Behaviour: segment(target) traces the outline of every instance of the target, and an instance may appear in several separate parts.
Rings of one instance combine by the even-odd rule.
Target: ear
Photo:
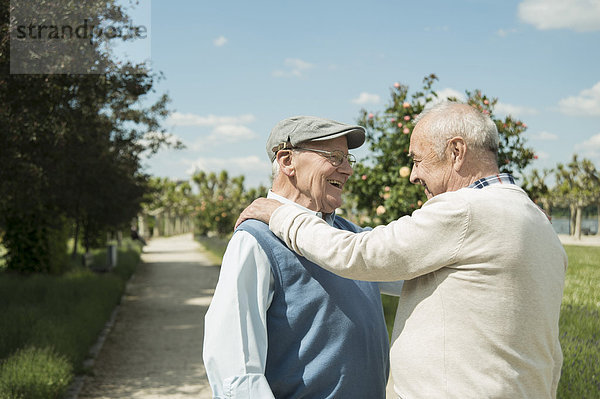
[[[449,155],[451,159],[454,171],[460,171],[460,170],[465,162],[468,149],[467,145],[465,141],[461,136],[451,138],[448,145],[449,151]]]
[[[295,167],[292,161],[292,154],[293,154],[291,150],[281,150],[277,152],[276,159],[278,163],[280,168],[280,172],[285,174],[286,176],[291,177],[295,175]]]

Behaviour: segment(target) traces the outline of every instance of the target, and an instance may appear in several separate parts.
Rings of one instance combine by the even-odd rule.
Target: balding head
[[[475,108],[467,104],[454,102],[442,102],[424,111],[416,120],[417,124],[432,144],[440,159],[444,159],[446,146],[449,139],[458,136],[462,137],[476,158],[488,158],[491,152],[496,160],[499,143],[499,135],[495,124],[489,116],[485,115]]]
[[[499,142],[497,129],[493,121],[488,117],[471,106],[460,103],[445,102],[434,106],[421,114],[418,118],[410,140],[409,154],[413,159],[413,166],[410,177],[410,182],[423,185],[428,198],[449,191],[455,191],[467,186],[480,178],[498,173],[497,156]]]

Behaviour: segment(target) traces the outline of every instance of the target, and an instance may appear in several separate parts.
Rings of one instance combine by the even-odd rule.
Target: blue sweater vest
[[[287,248],[284,243],[271,233],[267,225],[255,220],[247,220],[238,227],[254,236],[268,257],[275,282],[273,300],[267,312],[268,348],[265,375],[276,398],[340,398],[347,399],[384,398],[389,366],[389,343],[383,315],[380,293],[377,283],[351,280],[337,276],[308,261]],[[335,228],[356,232],[361,230],[358,226],[336,216],[334,223]]]

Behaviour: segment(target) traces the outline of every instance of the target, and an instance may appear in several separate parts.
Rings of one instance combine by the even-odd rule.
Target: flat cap
[[[266,150],[271,162],[275,159],[276,154],[278,150],[295,146],[302,142],[315,141],[322,141],[336,138],[342,136],[346,136],[348,144],[348,148],[352,149],[360,147],[365,142],[365,129],[357,125],[350,125],[331,120],[313,116],[295,116],[278,122],[272,130],[266,144]],[[287,143],[287,147],[279,146]]]

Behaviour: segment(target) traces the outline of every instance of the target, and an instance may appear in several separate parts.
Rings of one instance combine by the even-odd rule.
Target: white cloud
[[[581,143],[575,145],[575,149],[580,152],[580,156],[591,159],[595,161],[600,161],[600,132]]]
[[[234,142],[256,138],[257,136],[252,130],[245,126],[241,125],[231,125],[227,124],[225,125],[220,125],[216,127],[208,138],[209,140],[214,141]]]
[[[538,114],[537,110],[533,108],[502,103],[500,102],[495,104],[494,112],[500,114],[517,116],[518,115],[533,115]],[[449,98],[455,98],[460,101],[464,102],[468,99],[465,94],[451,88],[446,88],[436,91],[438,96],[437,99],[433,101],[431,105],[433,105],[440,102],[445,101]]]
[[[446,101],[450,98],[457,99],[458,101],[465,102],[467,97],[462,93],[454,89],[450,88],[445,88],[440,90],[436,90],[437,98],[434,98],[431,102],[426,104],[425,109],[428,109],[433,106],[439,103]]]
[[[288,58],[283,61],[286,69],[282,70],[276,70],[273,72],[273,76],[278,77],[302,77],[307,70],[312,69],[314,65],[300,59],[292,58]]]
[[[600,133],[595,135],[581,143],[576,145],[577,150],[578,149],[591,149],[595,150],[600,151]]]
[[[446,88],[436,91],[437,95],[438,95],[437,100],[434,100],[435,103],[445,101],[449,98],[455,98],[459,100],[460,101],[466,101],[466,97],[465,94],[451,88]]]
[[[214,46],[219,47],[221,47],[225,45],[228,41],[228,39],[223,36],[219,36],[219,37],[213,40],[213,42]]]
[[[210,144],[227,143],[237,142],[256,138],[258,136],[246,125],[255,121],[256,118],[251,114],[244,114],[237,116],[219,116],[210,114],[206,116],[199,115],[191,113],[185,113],[173,112],[167,120],[167,124],[171,126],[181,126],[202,128],[205,127],[213,128],[210,134],[203,137],[190,146],[195,150],[200,150],[205,146]]]
[[[362,92],[358,97],[352,100],[352,103],[359,104],[376,104],[380,102],[380,96],[375,94],[371,94],[366,92]]]
[[[535,108],[528,107],[509,104],[498,102],[494,108],[494,112],[498,114],[517,116],[531,115],[535,115],[539,113]]]
[[[600,116],[600,82],[598,82],[590,89],[584,89],[576,96],[572,96],[559,100],[560,111],[568,115]]]
[[[518,16],[524,22],[531,24],[540,30],[557,29],[570,29],[580,32],[600,30],[600,0],[523,0],[518,7]]]
[[[558,139],[558,135],[544,131],[532,136],[532,139],[544,141],[553,141]]]
[[[248,156],[246,157],[233,158],[211,157],[203,157],[192,160],[184,160],[183,162],[188,165],[186,172],[187,174],[192,175],[198,171],[213,172],[217,172],[222,170],[226,170],[234,175],[243,174],[250,172],[262,172],[269,173],[271,165],[267,161],[263,160],[257,156]]]
[[[167,120],[167,124],[174,126],[209,126],[228,125],[245,124],[255,122],[255,117],[251,114],[245,114],[237,116],[218,116],[210,114],[205,116],[189,113],[185,113],[173,112]]]

